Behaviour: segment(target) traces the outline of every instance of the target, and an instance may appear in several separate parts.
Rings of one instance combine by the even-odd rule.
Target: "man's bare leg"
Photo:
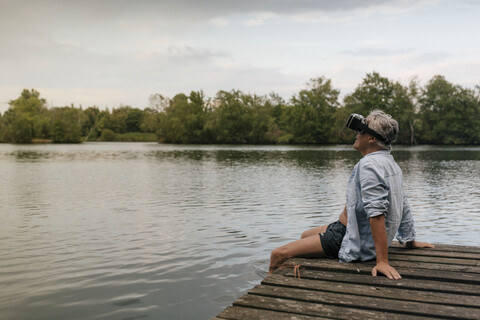
[[[294,257],[326,257],[325,253],[324,253],[319,234],[326,232],[328,225],[324,225],[303,232],[300,240],[295,241],[276,249],[272,252],[270,260],[269,273],[270,274],[289,258]],[[347,224],[347,211],[346,204],[339,217],[339,221],[346,226]]]
[[[328,225],[325,225],[311,229],[308,230],[302,233],[301,238],[301,239],[310,237],[316,235],[317,235],[321,233],[325,233],[328,227]]]
[[[284,262],[288,259],[294,257],[307,257],[311,258],[316,257],[326,257],[321,244],[320,236],[317,234],[312,236],[300,239],[287,244],[272,251],[270,260],[269,273],[270,274],[280,266]]]

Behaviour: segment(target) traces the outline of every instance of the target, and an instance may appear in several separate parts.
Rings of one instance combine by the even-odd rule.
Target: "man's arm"
[[[396,270],[396,269],[389,265],[388,258],[388,247],[387,234],[385,224],[385,216],[382,214],[377,216],[370,218],[370,223],[373,240],[375,245],[376,257],[377,264],[372,270],[372,276],[377,276],[377,272],[382,273],[390,279],[401,279],[400,274]]]
[[[426,242],[422,242],[414,240],[406,242],[406,248],[434,248],[434,245],[430,243]]]
[[[345,226],[347,226],[348,221],[348,217],[346,205],[345,206],[342,212],[339,217],[339,221]]]

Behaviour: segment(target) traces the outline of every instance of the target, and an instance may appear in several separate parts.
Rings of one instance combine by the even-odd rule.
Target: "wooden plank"
[[[395,267],[402,276],[404,278],[420,279],[442,281],[459,282],[469,284],[473,284],[480,285],[480,278],[478,274],[472,273],[451,272],[439,270],[435,270],[435,272],[431,272],[430,270],[416,269],[410,267],[404,268],[397,268],[393,262],[390,264]],[[332,270],[340,272],[360,273],[371,274],[372,263],[342,263],[328,259],[308,259],[294,258],[289,260],[284,264],[287,266],[299,265],[310,268],[325,270]]]
[[[301,269],[301,278],[304,279],[320,280],[337,282],[372,285],[383,287],[400,288],[416,290],[420,290],[436,292],[440,292],[478,296],[479,289],[478,285],[474,285],[459,283],[454,284],[447,282],[440,282],[428,280],[414,279],[409,279],[403,278],[399,280],[391,280],[382,276],[373,277],[369,274],[353,273],[340,273],[333,271]],[[292,268],[280,270],[273,273],[294,278],[294,274]]]
[[[459,265],[464,265],[475,266],[480,267],[480,260],[464,259],[453,258],[441,257],[419,256],[418,255],[414,256],[402,254],[396,254],[390,252],[388,257],[390,261],[402,261],[421,262],[425,262],[442,264]]]
[[[390,248],[399,248],[409,250],[424,250],[439,251],[456,252],[471,253],[475,253],[480,254],[480,247],[463,246],[459,245],[434,244],[435,248],[417,249],[406,249],[404,245],[402,245],[395,241],[390,244]]]
[[[469,253],[453,251],[445,251],[430,249],[410,249],[390,247],[389,249],[389,253],[401,254],[408,255],[416,256],[417,255],[421,256],[438,257],[456,258],[461,259],[465,259],[480,260],[480,254],[476,253]]]
[[[364,309],[382,312],[392,312],[405,315],[430,316],[444,318],[469,319],[480,319],[480,314],[474,315],[471,308],[462,307],[447,305],[432,304],[400,300],[393,300],[380,297],[359,296],[350,294],[316,291],[302,289],[263,285],[259,285],[250,290],[248,294],[277,298],[282,298],[319,304],[325,304],[349,308]]]
[[[262,284],[305,289],[316,291],[321,291],[337,293],[347,293],[360,296],[381,297],[391,299],[422,302],[427,303],[480,308],[480,298],[477,296],[470,296],[466,295],[437,292],[400,288],[396,286],[392,287],[388,287],[376,286],[372,284],[357,284],[317,280],[313,280],[302,278],[301,279],[273,274],[263,279]]]
[[[402,259],[402,255],[398,255],[399,258],[395,259],[395,256],[392,260],[389,254],[390,264],[396,268],[406,267],[409,268],[435,270],[454,272],[480,273],[480,260],[474,264],[479,264],[479,266],[474,265],[470,265],[450,263],[436,263],[433,261],[428,261],[430,260],[439,259],[443,260],[448,258],[439,258],[427,257],[413,256],[415,257],[408,256],[406,261]],[[375,261],[361,262],[360,264],[368,266],[372,269],[375,264]],[[451,261],[461,261],[464,259],[448,259]],[[468,261],[475,261],[473,260],[465,260]]]
[[[235,301],[233,305],[236,306],[243,306],[253,308],[285,312],[290,312],[295,314],[308,315],[318,317],[328,317],[338,319],[390,319],[394,320],[399,319],[439,319],[432,317],[421,317],[413,315],[397,314],[389,312],[381,312],[369,310],[351,308],[347,308],[321,303],[312,303],[288,299],[276,298],[254,295],[250,294],[246,294]]]
[[[330,319],[328,318],[323,318],[323,317],[302,315],[284,312],[280,312],[261,309],[257,309],[248,307],[240,307],[237,306],[233,307],[229,307],[217,316],[217,319],[234,319],[243,320],[248,319],[281,320],[303,320]]]
[[[432,271],[436,270],[440,271],[453,272],[459,272],[480,274],[480,267],[478,266],[459,265],[453,264],[444,264],[429,262],[410,261],[396,260],[390,260],[390,264],[399,270],[402,268],[410,268],[414,267],[416,269],[426,269]],[[375,261],[368,264],[371,269],[375,265]]]
[[[343,263],[330,259],[310,259],[294,258],[287,261],[284,266],[265,278],[263,282],[235,301],[232,306],[227,308],[214,319],[296,319],[303,320],[335,318],[340,319],[364,318],[369,319],[480,319],[480,248],[449,245],[438,245],[434,248],[414,249],[401,248],[398,243],[393,243],[389,251],[390,262],[403,277],[399,280],[390,280],[382,275],[371,277],[371,270],[376,262]],[[296,265],[300,266],[300,278],[295,277],[293,269]]]

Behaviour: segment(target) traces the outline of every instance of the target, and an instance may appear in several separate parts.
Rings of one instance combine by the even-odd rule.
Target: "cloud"
[[[327,23],[342,23],[351,22],[364,19],[369,18],[376,14],[391,16],[393,16],[417,10],[422,7],[433,6],[441,2],[441,0],[393,0],[391,1],[366,1],[358,3],[344,3],[344,6],[332,6],[327,10],[324,8],[312,8],[312,10],[303,10],[298,13],[291,14],[291,18],[296,22],[311,23],[318,23],[322,22]]]
[[[265,13],[278,15],[293,16],[299,21],[310,21],[323,18],[325,13],[340,12],[344,13],[353,12],[372,12],[377,11],[390,14],[412,10],[421,6],[436,4],[440,0],[366,0],[362,1],[354,0],[330,1],[302,0],[293,1],[287,0],[212,0],[208,1],[192,0],[159,1],[155,0],[138,0],[134,2],[126,0],[104,0],[100,1],[92,0],[74,1],[52,0],[35,1],[21,0],[2,0],[0,18],[5,21],[14,21],[19,17],[27,18],[28,23],[35,24],[51,22],[53,18],[64,22],[72,19],[89,23],[94,23],[109,20],[131,20],[137,17],[159,22],[165,21],[169,24],[194,24],[199,21],[225,22],[225,17],[235,15],[253,15],[252,22],[263,19],[258,17]],[[25,10],[28,6],[29,10]]]
[[[363,48],[355,50],[347,50],[342,52],[342,53],[347,55],[354,56],[381,57],[390,56],[402,55],[407,54],[412,52],[412,49],[388,49],[382,48],[371,47],[367,48]]]
[[[474,41],[478,7],[468,1],[412,0],[346,0],[340,1],[292,0],[178,0],[174,1],[140,0],[134,2],[125,0],[78,1],[44,0],[0,0],[0,104],[16,97],[24,87],[38,89],[48,100],[53,96],[55,104],[78,103],[117,106],[121,103],[140,106],[148,104],[148,96],[156,92],[169,96],[181,92],[203,89],[210,96],[221,90],[237,89],[260,94],[274,91],[287,98],[299,90],[308,79],[323,75],[332,80],[344,93],[352,90],[366,73],[377,69],[382,75],[393,78],[444,72],[455,81],[465,74],[468,84],[479,77],[478,52],[463,54],[452,50],[477,49]]]
[[[140,0],[133,2],[125,0],[111,0],[95,1],[91,0],[75,1],[47,0],[39,1],[17,0],[3,0],[0,4],[0,38],[3,51],[28,51],[32,41],[47,43],[51,40],[67,42],[72,45],[87,47],[89,51],[110,52],[136,46],[138,42],[151,42],[152,38],[163,37],[162,46],[174,45],[177,40],[188,34],[202,24],[217,27],[225,27],[230,25],[232,20],[236,18],[243,21],[243,25],[248,27],[264,25],[268,22],[290,21],[297,22],[338,22],[351,21],[360,17],[367,17],[374,12],[392,13],[415,9],[422,6],[435,4],[438,0],[368,0],[362,1],[354,0],[330,1],[300,0],[296,1],[282,0],[213,0],[209,1],[189,0],[164,1]]]
[[[449,54],[435,53],[422,55],[422,54],[412,58],[412,61],[406,61],[403,69],[398,74],[402,73],[403,77],[418,75],[419,79],[424,83],[431,79],[434,75],[443,75],[449,82],[473,89],[475,86],[480,85],[480,81],[478,77],[480,70],[480,61],[478,58],[478,51],[477,54],[472,53],[453,55]]]
[[[265,12],[261,13],[255,14],[255,16],[251,18],[244,22],[244,25],[251,27],[256,26],[262,25],[267,22],[266,21],[274,19],[280,17],[280,15],[275,13],[269,12]]]
[[[226,53],[205,48],[201,46],[179,46],[166,44],[162,47],[136,50],[132,48],[131,50],[108,52],[93,50],[75,40],[68,39],[64,41],[44,41],[28,45],[28,51],[21,47],[17,50],[0,52],[0,68],[2,72],[0,79],[0,85],[11,86],[11,85],[39,87],[79,88],[105,87],[128,88],[148,85],[147,81],[154,81],[160,78],[174,78],[176,74],[193,70],[199,66],[204,69],[216,64],[216,60],[229,58]]]
[[[219,17],[215,18],[213,18],[208,21],[211,25],[218,27],[222,27],[226,26],[230,24],[229,20]]]

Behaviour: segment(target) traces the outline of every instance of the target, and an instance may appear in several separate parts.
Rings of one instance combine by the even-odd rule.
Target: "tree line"
[[[399,122],[400,132],[397,143],[402,144],[480,144],[480,86],[470,89],[448,82],[444,76],[436,75],[422,87],[417,80],[412,80],[407,86],[389,79],[374,71],[366,75],[353,92],[347,94],[340,103],[340,91],[334,88],[330,79],[323,77],[311,79],[305,88],[286,101],[275,93],[263,96],[247,94],[237,90],[219,91],[214,98],[207,98],[202,91],[193,91],[188,95],[181,92],[170,99],[156,93],[150,97],[150,107],[143,109],[124,106],[110,110],[101,110],[97,107],[79,108],[72,106],[47,108],[46,102],[35,89],[24,90],[18,98],[9,102],[10,107],[0,118],[0,142],[19,143],[39,142],[74,143],[85,141],[156,141],[164,143],[220,144],[331,144],[352,143],[353,133],[343,127],[349,114],[356,113],[367,115],[373,109],[378,108],[390,114]]]

